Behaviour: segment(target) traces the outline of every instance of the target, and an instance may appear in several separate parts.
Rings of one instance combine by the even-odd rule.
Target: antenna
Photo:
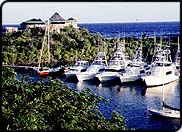
[[[125,30],[124,32],[124,45],[125,43]]]
[[[170,33],[169,35],[169,47],[171,42],[170,41],[171,41],[170,38]]]
[[[156,45],[156,32],[154,30],[154,45]]]
[[[164,58],[162,62],[163,62],[163,69],[162,82],[163,83],[162,88],[162,105],[164,101]],[[163,53],[164,55],[164,50],[162,51]],[[164,111],[164,106],[163,109]]]

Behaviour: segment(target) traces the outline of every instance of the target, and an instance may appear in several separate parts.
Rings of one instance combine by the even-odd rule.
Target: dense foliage
[[[108,61],[112,56],[114,52],[116,46],[116,42],[118,42],[123,39],[121,37],[119,41],[115,38],[106,39],[101,37],[100,33],[95,34],[91,34],[87,29],[83,28],[76,29],[70,26],[60,29],[60,33],[56,32],[50,32],[50,44],[51,62],[51,66],[56,64],[60,65],[72,65],[76,59],[92,61],[95,57],[97,53],[98,49],[98,44],[106,53]],[[33,66],[37,66],[40,54],[40,50],[42,46],[43,40],[45,33],[44,29],[38,28],[33,28],[15,32],[11,33],[7,33],[2,36],[2,62],[6,64],[29,65]],[[136,50],[139,46],[143,46],[143,58],[148,62],[150,62],[153,54],[154,46],[154,42],[153,38],[150,38],[145,34],[141,36],[141,39],[137,39],[131,36],[131,37],[126,38],[125,45],[126,49],[126,53],[132,60],[135,56]],[[176,43],[177,38],[171,38],[171,44],[172,58],[174,58],[175,53],[177,49],[177,41]],[[46,65],[48,53],[47,55],[47,48],[46,44],[43,52],[42,61],[43,65]],[[166,45],[168,42],[168,40],[163,38],[163,45]],[[160,43],[160,38],[157,38],[157,43]]]
[[[3,68],[2,73],[2,109],[2,124],[4,131],[7,130],[125,130],[126,128],[124,119],[121,115],[120,117],[117,112],[113,112],[112,119],[106,119],[98,109],[98,104],[103,101],[107,101],[107,100],[95,94],[91,94],[89,89],[79,92],[75,90],[72,90],[66,86],[59,80],[50,80],[46,83],[42,81],[35,82],[31,81],[26,81],[26,77],[20,81],[16,79],[16,73],[12,69],[8,68]]]

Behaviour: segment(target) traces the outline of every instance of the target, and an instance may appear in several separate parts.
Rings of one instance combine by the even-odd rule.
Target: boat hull
[[[65,73],[66,80],[67,79],[68,79],[76,77],[76,73]]]
[[[120,75],[120,79],[121,83],[130,82],[136,81],[141,79],[141,76],[140,75],[132,76],[126,76]]]
[[[101,83],[104,82],[102,83],[114,80],[116,80],[120,77],[118,77],[118,73],[109,72],[105,73],[107,72],[103,73],[101,73],[97,75],[96,76]]]
[[[142,77],[142,78],[148,88],[149,87],[160,86],[164,84],[164,85],[170,83],[179,79],[179,76],[173,75],[175,76],[164,76],[166,77],[158,76],[154,76],[150,75],[152,76],[146,76]]]
[[[81,74],[76,74],[76,76],[78,80],[78,81],[82,81],[93,80],[95,77],[96,73],[79,73]]]
[[[64,69],[61,69],[57,71],[53,71],[49,72],[48,76],[55,77],[61,77],[59,76],[63,75],[64,71]]]
[[[39,71],[38,73],[39,77],[43,78],[41,77],[46,77],[50,74],[49,73],[48,71]]]
[[[164,117],[169,118],[180,118],[180,111],[172,110],[162,110],[148,109],[149,112],[154,116]]]

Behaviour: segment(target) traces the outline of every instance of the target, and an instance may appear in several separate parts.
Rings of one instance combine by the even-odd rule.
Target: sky
[[[180,2],[6,2],[2,7],[2,24],[19,24],[24,21],[34,18],[40,18],[44,21],[48,19],[57,11],[63,18],[67,19],[71,17],[75,18],[78,23],[116,23],[139,22],[153,22],[176,21],[180,21]]]

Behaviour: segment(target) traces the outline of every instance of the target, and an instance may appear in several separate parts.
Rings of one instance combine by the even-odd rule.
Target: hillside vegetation
[[[60,33],[54,32],[50,33],[50,45],[51,61],[50,66],[59,65],[71,65],[77,60],[87,60],[92,62],[96,55],[98,51],[98,46],[100,50],[107,52],[106,53],[108,61],[112,56],[118,42],[122,41],[122,38],[113,38],[109,39],[103,38],[99,33],[91,34],[87,29],[83,28],[76,29],[70,26],[71,27],[65,27],[64,29],[60,29]],[[31,28],[33,29],[28,29],[21,31],[10,33],[6,33],[2,38],[2,63],[7,64],[26,65],[37,66],[39,60],[41,47],[42,47],[45,31],[40,28]],[[137,39],[131,36],[132,37],[125,38],[126,55],[128,55],[132,60],[135,56],[135,54],[138,47],[141,46],[143,47],[143,58],[147,58],[145,61],[150,62],[153,54],[154,42],[153,38],[149,38],[146,34],[142,35],[140,40]],[[47,41],[45,41],[45,45],[41,62],[42,62],[42,65],[47,65],[47,60],[48,56],[47,49]],[[177,48],[177,43],[171,42],[171,47],[172,55],[173,59]],[[163,45],[169,44],[167,39],[163,39]],[[157,44],[161,40],[157,37]]]

